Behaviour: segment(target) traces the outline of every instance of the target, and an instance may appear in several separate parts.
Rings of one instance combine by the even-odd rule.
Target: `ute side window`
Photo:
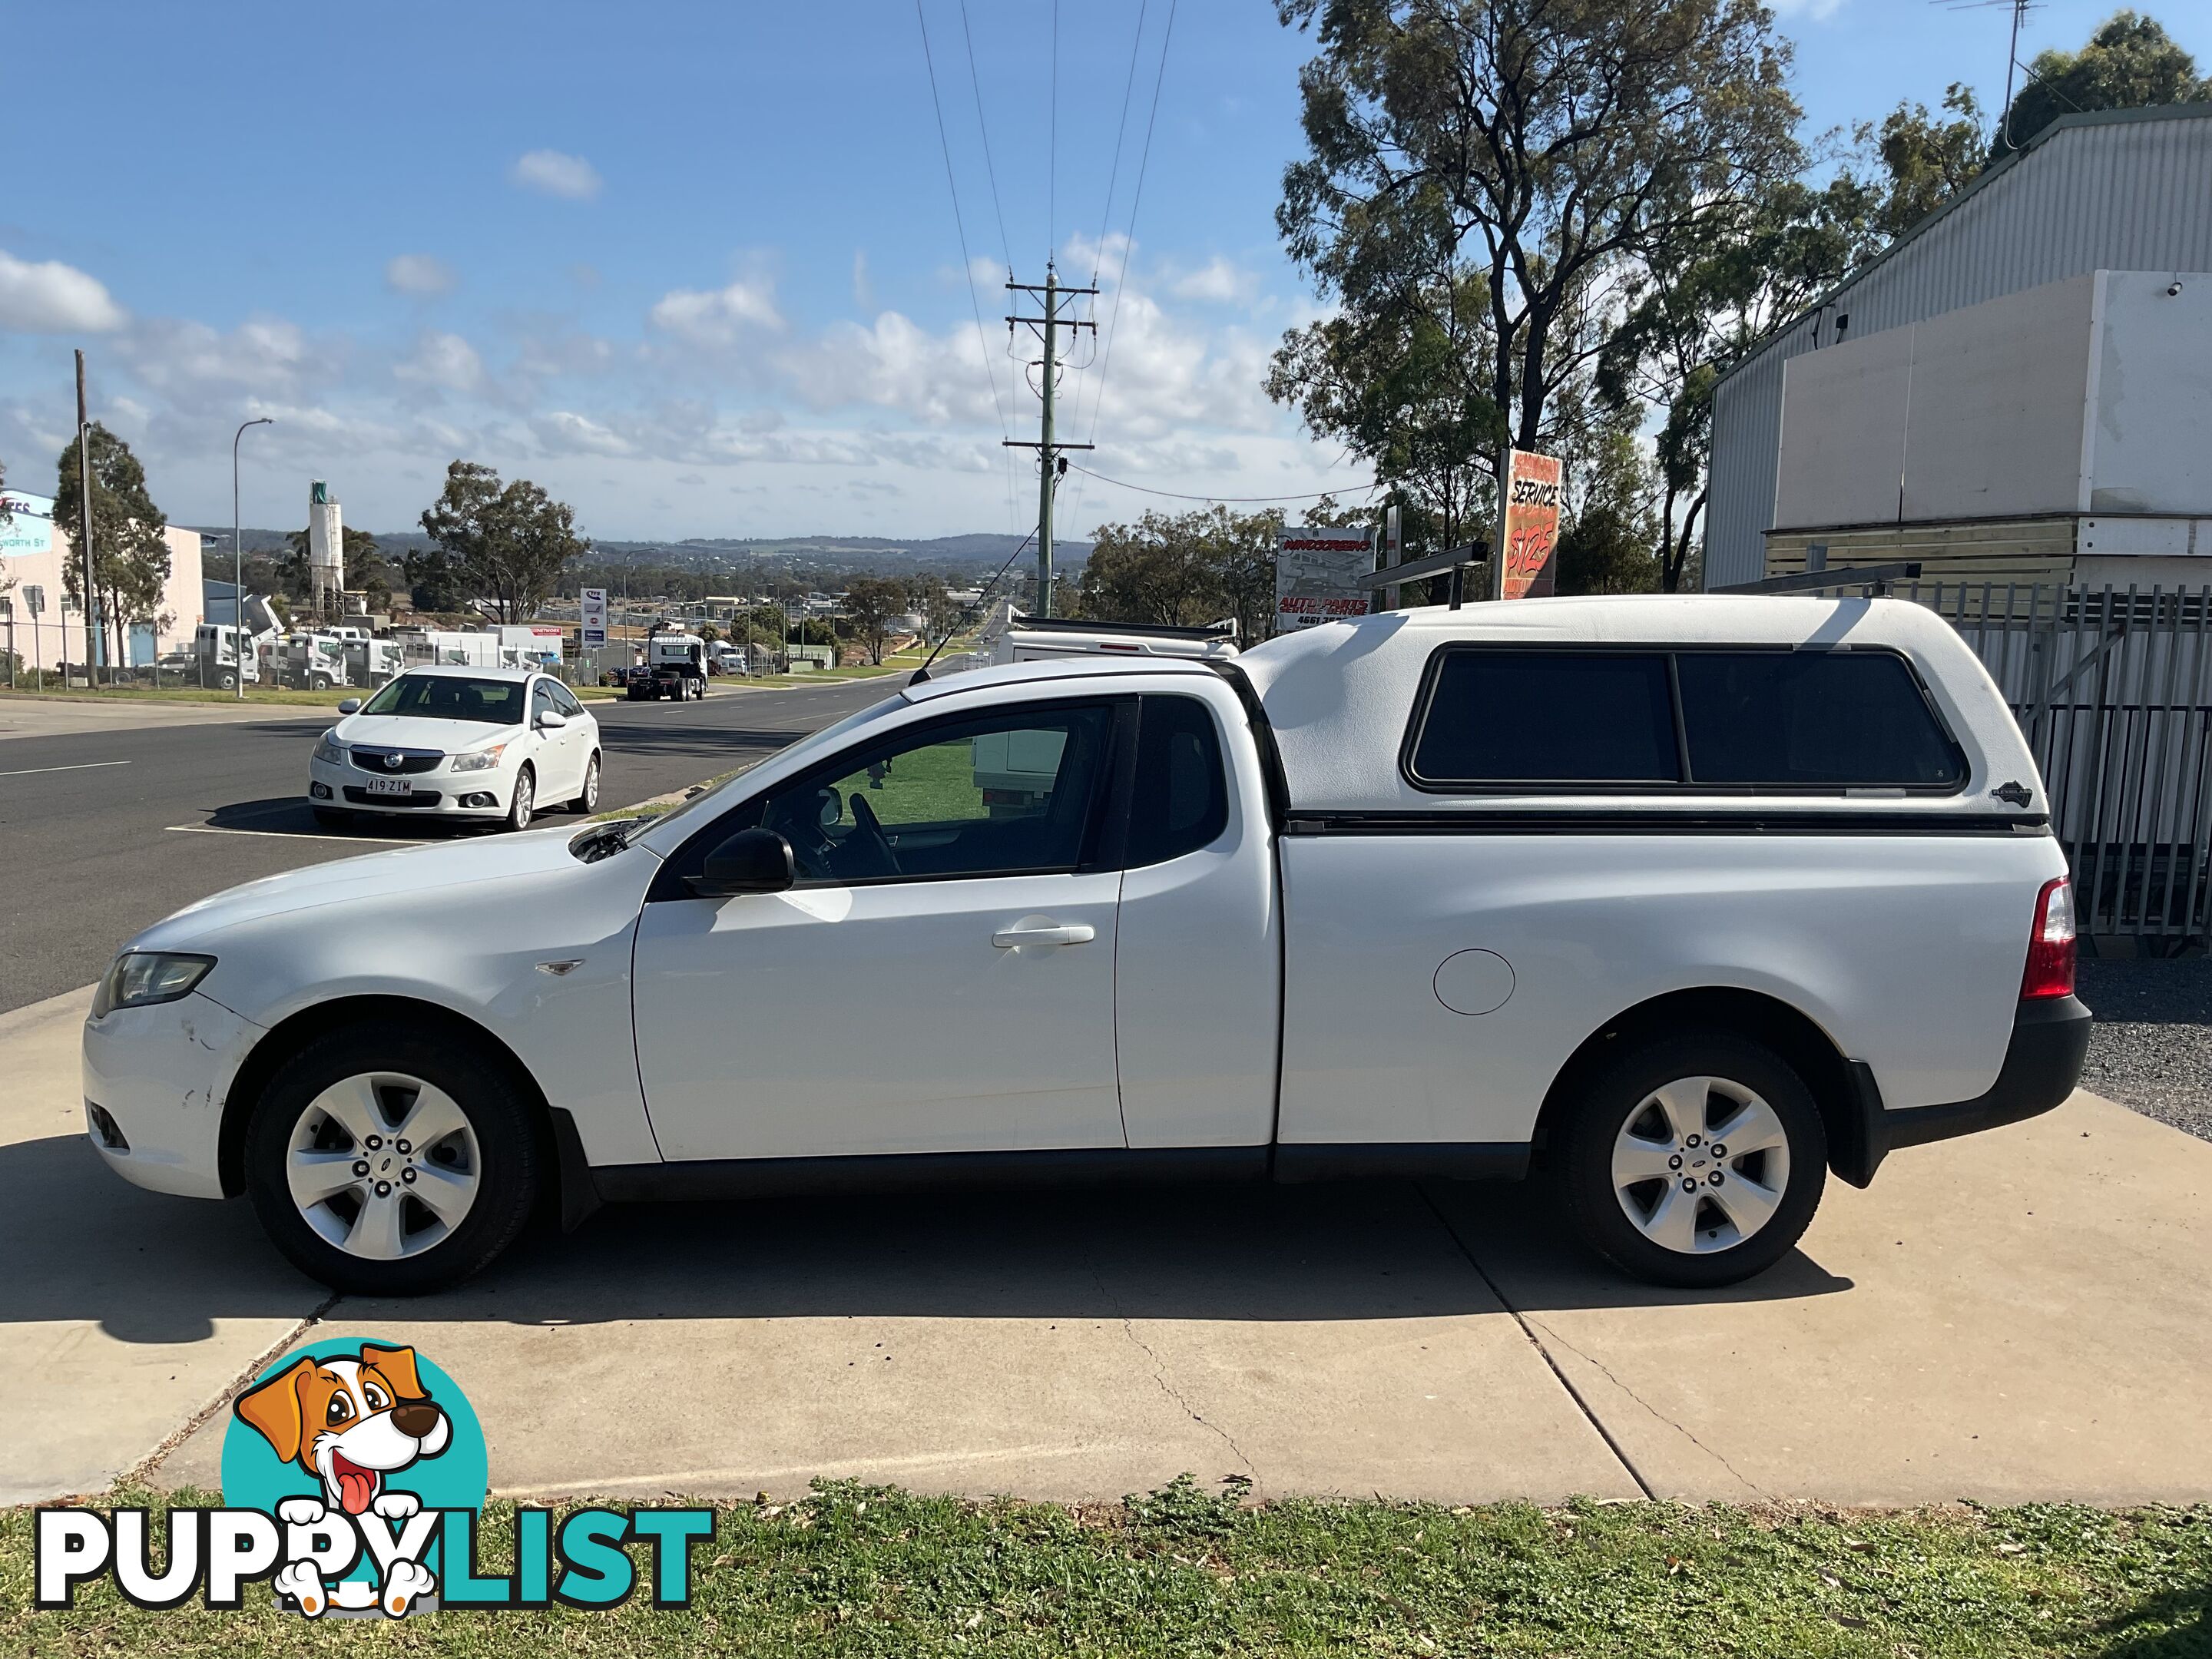
[[[1698,783],[1790,788],[1856,787],[1948,787],[1962,782],[1966,767],[1907,663],[1890,652],[1685,652],[1676,658],[1691,775]]]
[[[1407,764],[1415,783],[1429,787],[1545,783],[1678,783],[1682,781],[1666,653],[1659,652],[1555,652],[1454,647],[1440,653],[1431,666],[1427,693],[1420,704]]]
[[[1143,698],[1136,765],[1124,865],[1132,868],[1163,862],[1206,847],[1222,836],[1228,824],[1227,788],[1219,738],[1210,710],[1197,698],[1152,695]]]

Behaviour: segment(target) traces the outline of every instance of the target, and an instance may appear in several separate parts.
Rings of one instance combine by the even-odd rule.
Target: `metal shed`
[[[1717,387],[1703,577],[1707,587],[1756,580],[1765,574],[1765,536],[1776,512],[1785,362],[1805,353],[2096,270],[2212,271],[2212,104],[2067,115],[1997,164],[1741,362]]]

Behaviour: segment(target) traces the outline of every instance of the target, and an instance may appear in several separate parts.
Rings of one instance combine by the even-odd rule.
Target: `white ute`
[[[1942,618],[1902,601],[1703,597],[1547,599],[1332,623],[1218,662],[1102,656],[984,669],[915,684],[653,820],[384,854],[283,874],[195,904],[133,939],[102,982],[83,1036],[83,1085],[93,1143],[119,1175],[163,1193],[250,1197],[276,1244],[307,1272],[344,1291],[409,1293],[446,1285],[495,1257],[543,1200],[573,1224],[600,1201],[1008,1180],[1515,1176],[1539,1168],[1587,1243],[1628,1273],[1674,1285],[1725,1285],[1775,1263],[1809,1223],[1828,1173],[1864,1185],[1891,1150],[2029,1117],[2064,1099],[2081,1070],[2089,1015],[2075,997],[2067,870],[2032,759],[1995,685]],[[1012,750],[1039,783],[1005,794],[988,775]]]

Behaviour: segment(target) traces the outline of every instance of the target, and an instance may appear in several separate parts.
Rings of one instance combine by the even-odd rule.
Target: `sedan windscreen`
[[[362,714],[471,721],[501,726],[520,725],[523,720],[524,684],[520,681],[425,674],[404,675],[390,682],[363,707]]]

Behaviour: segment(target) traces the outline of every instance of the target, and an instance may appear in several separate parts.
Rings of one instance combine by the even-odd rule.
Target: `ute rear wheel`
[[[1570,1215],[1583,1241],[1617,1267],[1649,1282],[1693,1289],[1740,1282],[1771,1267],[1794,1248],[1817,1209],[1825,1183],[1827,1145],[1819,1109],[1802,1079],[1777,1053],[1752,1040],[1723,1031],[1665,1037],[1643,1045],[1613,1060],[1589,1086],[1567,1130],[1560,1169]]]
[[[316,1038],[280,1067],[254,1108],[246,1140],[246,1189],[268,1237],[300,1270],[342,1293],[410,1296],[443,1288],[481,1269],[509,1245],[528,1219],[546,1165],[529,1103],[514,1079],[481,1050],[439,1032],[381,1021],[341,1028]]]

